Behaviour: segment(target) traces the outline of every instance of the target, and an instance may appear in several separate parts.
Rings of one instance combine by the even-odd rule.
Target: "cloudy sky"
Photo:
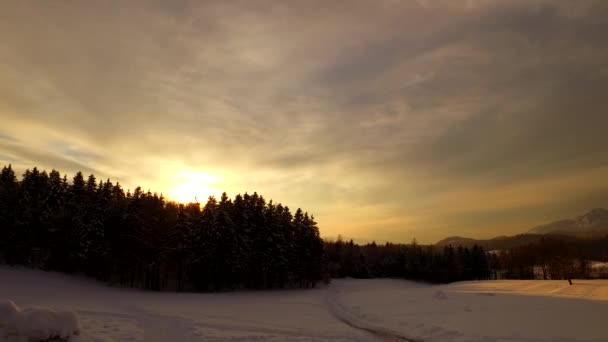
[[[120,182],[129,189],[139,185],[178,200],[202,199],[225,190],[230,195],[254,190],[276,201],[313,212],[325,237],[342,235],[360,240],[433,242],[448,235],[486,237],[523,232],[537,224],[581,214],[590,208],[608,205],[608,1],[432,1],[378,0],[358,1],[39,1],[4,0],[0,2],[0,161],[21,171],[34,166],[71,174],[78,170]]]

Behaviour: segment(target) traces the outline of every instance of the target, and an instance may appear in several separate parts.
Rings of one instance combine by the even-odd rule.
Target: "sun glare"
[[[181,173],[176,177],[176,181],[169,194],[170,199],[183,203],[188,203],[197,201],[202,203],[206,202],[207,198],[212,195],[217,197],[221,194],[220,190],[214,188],[214,184],[219,181],[219,177],[200,172],[187,171]]]

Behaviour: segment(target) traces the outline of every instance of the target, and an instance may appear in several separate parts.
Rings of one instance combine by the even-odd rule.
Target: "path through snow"
[[[413,337],[407,337],[402,333],[391,330],[384,327],[375,325],[365,320],[365,317],[360,317],[357,312],[349,311],[344,305],[340,303],[339,296],[339,290],[333,288],[325,290],[325,301],[327,308],[337,319],[354,328],[368,333],[383,341],[394,341],[419,342]]]

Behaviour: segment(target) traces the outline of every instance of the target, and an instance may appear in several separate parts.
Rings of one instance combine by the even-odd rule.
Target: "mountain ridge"
[[[538,240],[547,235],[555,235],[580,238],[590,238],[608,235],[608,210],[601,208],[595,208],[584,214],[572,219],[563,219],[534,227],[525,233],[519,234],[512,236],[499,236],[488,239],[477,239],[458,236],[451,236],[443,239],[435,243],[435,246],[445,246],[449,245],[458,246],[465,246],[469,247],[475,245],[483,246],[487,250],[496,250],[514,248]]]
[[[608,210],[601,208],[595,208],[585,214],[572,219],[563,219],[546,224],[537,226],[527,232],[531,234],[537,234],[560,233],[568,235],[573,234],[579,234],[599,232],[604,231],[608,232]]]

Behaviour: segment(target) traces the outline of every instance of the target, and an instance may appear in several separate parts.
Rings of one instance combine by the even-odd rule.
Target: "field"
[[[83,331],[78,341],[357,341],[556,341],[608,341],[608,280],[574,280],[572,287],[565,281],[502,281],[464,282],[445,285],[429,285],[399,280],[334,280],[331,285],[319,289],[201,294],[185,293],[160,293],[108,287],[88,279],[41,271],[2,267],[0,271],[0,300],[11,300],[23,308],[44,307],[75,312]],[[0,323],[0,341],[4,337]]]

